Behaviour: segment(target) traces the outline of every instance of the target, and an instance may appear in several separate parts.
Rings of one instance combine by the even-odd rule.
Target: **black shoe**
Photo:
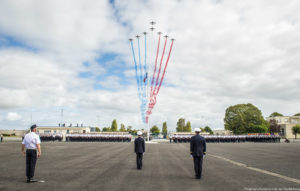
[[[30,183],[34,183],[39,181],[32,178],[30,179]]]
[[[30,179],[28,178],[26,182],[26,183],[30,183]]]

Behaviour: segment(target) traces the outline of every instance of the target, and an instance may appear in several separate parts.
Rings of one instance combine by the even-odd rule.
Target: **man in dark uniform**
[[[37,159],[37,157],[40,157],[41,155],[41,151],[40,142],[41,144],[40,137],[36,134],[37,128],[36,130],[37,126],[36,125],[32,125],[30,129],[31,129],[31,132],[25,135],[25,136],[22,143],[22,153],[25,157],[26,155],[26,169],[27,183],[35,182],[37,181],[33,179],[34,175],[35,167]],[[26,154],[25,151],[25,147],[26,149]]]
[[[136,157],[137,169],[141,170],[142,168],[142,163],[143,157],[145,150],[145,142],[143,138],[142,137],[142,132],[140,131],[136,134],[138,134],[138,138],[136,138],[134,142],[135,146],[135,148],[134,152],[136,153]]]
[[[202,171],[202,167],[203,157],[206,153],[206,145],[205,138],[199,135],[200,131],[201,131],[200,128],[195,128],[195,131],[196,135],[191,138],[190,147],[190,151],[192,158],[193,156],[194,163],[194,167],[196,178],[197,179],[201,179]]]

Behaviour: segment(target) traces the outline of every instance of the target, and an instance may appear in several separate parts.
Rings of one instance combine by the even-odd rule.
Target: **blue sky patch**
[[[128,23],[121,20],[121,16],[118,9],[115,4],[115,0],[109,0],[109,3],[113,9],[115,20],[116,18],[116,21],[124,27],[128,27],[129,26]]]
[[[91,64],[87,61],[85,62],[83,62],[83,64],[85,67],[89,67],[90,65]]]
[[[39,49],[30,46],[20,40],[17,39],[11,36],[6,35],[2,34],[0,34],[0,48],[5,47],[15,47],[22,48],[27,50],[34,51],[34,52],[38,50]]]
[[[79,72],[79,77],[82,78],[88,78],[92,76],[92,73],[90,72],[81,72],[80,74]]]
[[[108,88],[102,86],[98,83],[101,82],[108,80],[106,79],[112,76],[116,76],[121,79],[120,84],[123,86],[125,86],[129,84],[128,80],[127,80],[124,72],[128,70],[129,69],[125,62],[121,59],[119,55],[115,53],[105,53],[98,58],[97,57],[96,62],[104,68],[106,72],[104,74],[97,76],[96,77],[96,81],[94,87],[94,89],[101,89],[110,90],[114,90],[114,87]],[[82,73],[81,76],[82,77],[90,75],[87,73]]]

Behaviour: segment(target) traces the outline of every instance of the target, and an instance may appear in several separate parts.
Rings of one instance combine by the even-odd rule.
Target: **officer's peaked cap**
[[[194,131],[197,132],[201,132],[201,129],[199,128],[195,128]]]

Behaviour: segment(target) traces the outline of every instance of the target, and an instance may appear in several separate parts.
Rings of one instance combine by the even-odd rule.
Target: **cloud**
[[[38,1],[15,2],[6,0],[0,2],[0,77],[0,115],[4,116],[9,111],[14,111],[25,117],[13,124],[1,121],[0,126],[23,127],[30,125],[29,117],[31,112],[35,123],[46,125],[56,125],[61,121],[60,110],[64,108],[64,120],[73,124],[81,120],[86,124],[93,125],[109,126],[115,117],[119,123],[131,124],[134,128],[147,127],[140,121],[139,105],[134,66],[128,39],[147,30],[151,20],[156,21],[156,32],[161,31],[176,39],[164,81],[158,97],[158,101],[150,118],[150,125],[160,125],[167,120],[169,129],[175,129],[178,118],[183,117],[191,121],[193,127],[209,125],[214,129],[222,129],[225,109],[231,105],[243,103],[252,103],[260,108],[266,117],[275,110],[288,116],[300,111],[299,88],[300,34],[300,15],[297,9],[300,5],[298,0],[285,1],[257,0],[236,1],[232,0],[222,1],[203,0],[175,1],[171,0],[159,1],[115,0],[113,6],[107,1]],[[151,32],[148,37],[149,51],[149,59],[155,55],[155,44]],[[82,73],[90,74],[86,78],[80,77]],[[8,43],[12,38],[15,43]],[[149,63],[153,65],[153,59]],[[96,115],[100,116],[98,121]]]
[[[16,121],[22,119],[22,116],[17,113],[13,112],[9,112],[7,115],[6,119],[10,121]]]

